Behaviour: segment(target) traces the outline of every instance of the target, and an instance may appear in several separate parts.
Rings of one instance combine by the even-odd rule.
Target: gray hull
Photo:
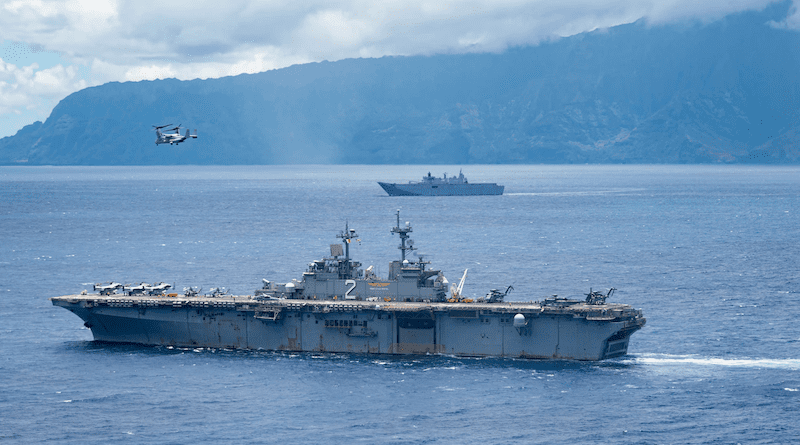
[[[287,351],[371,353],[378,354],[446,354],[458,356],[487,356],[550,359],[601,360],[626,354],[630,335],[646,324],[641,312],[623,304],[590,305],[577,302],[567,307],[533,303],[448,303],[346,302],[295,300],[258,301],[248,297],[201,297],[72,295],[50,298],[54,305],[63,307],[79,316],[91,330],[95,340],[153,345]],[[524,317],[524,324],[520,323],[519,313]]]
[[[406,184],[377,182],[390,196],[462,196],[485,195],[502,195],[504,190],[504,186],[493,183],[459,184],[442,184],[412,183]]]

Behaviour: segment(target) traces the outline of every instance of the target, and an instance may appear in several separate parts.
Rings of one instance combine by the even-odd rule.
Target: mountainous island
[[[800,164],[800,32],[769,25],[786,13],[770,7],[766,11],[735,14],[711,23],[655,25],[639,22],[572,36],[530,47],[511,48],[502,53],[353,59],[298,65],[272,71],[217,79],[180,81],[174,79],[106,84],[78,91],[62,100],[47,119],[24,127],[16,135],[0,139],[0,165],[120,165],[337,163],[342,164],[648,163],[743,163]],[[198,138],[176,146],[154,144],[153,125],[172,124],[198,130]]]

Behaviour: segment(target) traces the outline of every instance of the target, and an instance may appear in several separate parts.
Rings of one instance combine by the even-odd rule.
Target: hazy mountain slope
[[[0,164],[256,164],[281,163],[726,163],[800,163],[800,115],[800,33],[770,28],[766,22],[782,17],[780,7],[763,12],[733,15],[714,23],[651,27],[637,23],[575,36],[535,47],[515,48],[504,53],[348,60],[301,65],[263,73],[209,80],[112,83],[79,91],[62,100],[45,122],[27,126],[14,136],[0,140]],[[151,125],[170,123],[198,129],[199,138],[177,146],[155,146]]]

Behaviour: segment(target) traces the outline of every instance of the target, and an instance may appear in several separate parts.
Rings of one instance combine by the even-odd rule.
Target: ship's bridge
[[[383,279],[377,276],[370,265],[365,271],[361,269],[362,263],[350,259],[349,247],[352,241],[359,241],[354,229],[347,228],[337,236],[343,240],[342,244],[330,244],[330,256],[310,263],[300,282],[296,281],[282,285],[272,283],[266,280],[264,287],[256,291],[256,296],[268,299],[288,298],[321,300],[367,300],[372,299],[386,301],[443,301],[447,298],[448,282],[440,271],[426,268],[430,262],[424,260],[421,254],[418,261],[410,261],[406,259],[406,253],[416,250],[408,236],[412,229],[408,222],[401,227],[398,210],[397,225],[391,232],[400,235],[401,260],[391,261],[388,279]]]
[[[339,279],[343,280],[350,279],[357,279],[363,276],[363,271],[359,268],[363,265],[359,262],[347,259],[343,259],[334,257],[315,261],[309,264],[307,271],[303,273],[304,278],[313,276],[316,280],[331,279]]]

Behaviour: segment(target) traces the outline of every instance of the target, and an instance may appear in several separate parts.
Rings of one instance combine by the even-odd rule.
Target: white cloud
[[[313,53],[326,48],[335,51],[338,47],[345,50],[359,48],[366,42],[373,41],[378,35],[377,27],[382,23],[366,20],[364,16],[356,12],[347,12],[339,10],[323,10],[306,17],[294,33],[297,40],[307,42],[308,46],[306,50]],[[326,58],[321,53],[321,58]]]
[[[8,136],[14,133],[25,125],[32,123],[36,120],[43,120],[52,110],[59,101],[71,93],[87,87],[86,81],[80,78],[77,67],[58,65],[41,70],[36,62],[28,66],[20,67],[6,62],[0,59],[0,137]]]
[[[796,30],[800,30],[800,0],[794,0],[787,17],[782,21],[777,22],[773,21],[769,22],[770,25],[774,27],[779,29]]]
[[[46,69],[40,69],[36,63],[21,68],[0,59],[0,114],[13,113],[20,114],[22,109],[32,110],[37,109],[43,112],[49,112],[57,102],[70,93],[88,86],[84,80],[79,78],[77,68],[73,66],[66,67],[59,65]]]
[[[173,77],[180,79],[209,78],[262,71],[306,62],[356,57],[497,51],[513,46],[535,44],[545,40],[644,19],[653,24],[689,19],[711,21],[736,11],[761,9],[775,0],[730,0],[723,2],[688,0],[398,0],[298,1],[201,0],[162,2],[150,0],[68,0],[0,0],[0,39],[17,42],[57,55],[65,63],[45,69],[4,63],[0,89],[0,137],[14,132],[3,125],[3,114],[17,113],[32,102],[40,113],[36,119],[44,119],[57,100],[78,89],[111,81],[134,81]],[[800,30],[800,18],[795,5],[791,16],[774,26]]]

